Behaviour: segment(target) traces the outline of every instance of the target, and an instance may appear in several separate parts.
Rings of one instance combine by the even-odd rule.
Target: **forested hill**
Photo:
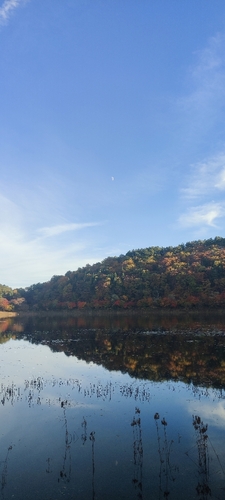
[[[117,257],[109,257],[101,262],[91,266],[89,265],[74,272],[68,271],[65,276],[55,276],[48,282],[31,286],[23,294],[30,309],[81,309],[85,308],[104,309],[122,309],[158,307],[162,308],[191,307],[212,307],[225,306],[225,238],[218,237],[213,239],[188,243],[173,247],[162,248],[154,247],[130,251],[125,255]]]
[[[35,284],[26,289],[21,289],[14,292],[13,298],[10,299],[9,292],[6,298],[13,309],[47,310],[68,309],[104,309],[123,310],[137,308],[165,308],[169,309],[184,308],[197,308],[208,307],[212,308],[225,307],[225,238],[217,237],[213,239],[191,242],[174,247],[161,248],[153,247],[130,251],[125,255],[117,257],[108,257],[100,263],[88,265],[73,272],[69,271],[63,276],[53,276],[49,282]],[[19,300],[23,302],[15,304],[11,301]]]

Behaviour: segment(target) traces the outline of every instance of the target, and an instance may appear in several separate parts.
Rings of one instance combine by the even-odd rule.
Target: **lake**
[[[121,499],[225,499],[225,315],[216,315],[144,316],[138,315],[65,316],[43,315],[0,319],[0,479],[0,499],[31,500],[90,499],[96,500]]]

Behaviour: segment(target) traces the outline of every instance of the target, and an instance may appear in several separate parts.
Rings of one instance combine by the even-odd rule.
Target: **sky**
[[[16,288],[28,286],[100,261],[109,256],[117,256],[134,249],[156,246],[173,246],[190,241],[224,236],[225,222],[225,0],[86,0],[0,0],[0,283]]]

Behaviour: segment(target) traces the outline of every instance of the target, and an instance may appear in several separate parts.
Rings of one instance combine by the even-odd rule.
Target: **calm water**
[[[0,320],[0,499],[32,499],[36,500],[81,499],[107,500],[112,499],[225,499],[225,317],[142,317],[138,316],[120,317],[42,317]]]

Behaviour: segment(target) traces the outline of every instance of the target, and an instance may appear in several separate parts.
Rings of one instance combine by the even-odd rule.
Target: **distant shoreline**
[[[79,317],[106,317],[115,316],[119,317],[126,316],[138,316],[136,315],[145,316],[182,316],[200,316],[198,315],[210,316],[215,314],[219,316],[225,316],[225,308],[193,308],[188,309],[182,308],[167,309],[163,308],[153,308],[137,309],[133,309],[124,310],[100,309],[93,309],[71,310],[56,310],[22,311],[14,312],[4,311],[0,311],[0,319],[15,317],[27,317],[29,316],[34,317],[38,316],[43,317]]]
[[[125,309],[121,310],[103,309],[86,309],[79,310],[75,309],[71,310],[61,309],[50,310],[28,311],[20,311],[16,313],[6,313],[6,315],[10,315],[22,317],[25,316],[62,316],[85,317],[108,316],[138,316],[136,315],[149,316],[155,315],[164,316],[182,316],[186,315],[195,316],[203,314],[204,315],[210,315],[215,314],[225,316],[225,308],[191,308],[187,309],[183,308],[165,309],[166,308]]]

